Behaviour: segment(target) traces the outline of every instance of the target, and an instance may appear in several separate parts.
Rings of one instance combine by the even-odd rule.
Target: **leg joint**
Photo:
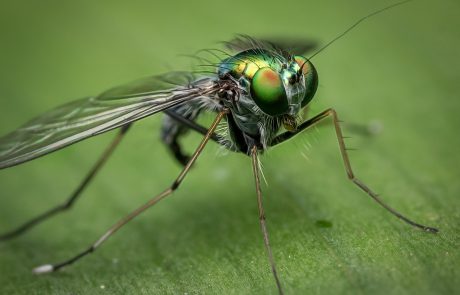
[[[179,187],[180,183],[180,181],[179,183],[176,179],[176,181],[174,181],[170,188],[173,192],[174,191]]]

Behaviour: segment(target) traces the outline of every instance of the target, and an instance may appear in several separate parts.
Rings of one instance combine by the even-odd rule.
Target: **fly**
[[[389,212],[410,225],[431,233],[437,233],[437,229],[414,222],[387,205],[365,184],[355,176],[348,156],[336,110],[330,108],[301,123],[299,113],[307,107],[315,95],[318,84],[318,74],[311,61],[313,57],[350,31],[367,18],[409,1],[400,2],[374,12],[362,18],[308,58],[297,51],[291,51],[275,42],[261,41],[242,35],[226,44],[229,49],[238,51],[233,55],[228,54],[216,64],[208,62],[215,69],[210,73],[200,74],[185,72],[174,72],[139,80],[107,91],[97,96],[70,102],[38,117],[0,139],[0,169],[14,166],[50,153],[85,139],[118,128],[118,133],[77,189],[66,202],[36,217],[14,230],[0,236],[0,240],[7,240],[20,234],[55,214],[71,207],[91,180],[107,160],[135,121],[162,112],[166,114],[162,127],[162,139],[174,156],[183,166],[182,171],[168,188],[117,222],[86,249],[73,257],[56,264],[46,264],[33,269],[38,274],[56,271],[75,262],[95,250],[117,231],[131,220],[174,192],[180,185],[208,142],[213,141],[232,151],[246,154],[251,158],[255,183],[261,229],[271,268],[279,293],[284,294],[270,246],[260,184],[259,155],[266,150],[288,140],[328,118],[332,120],[348,179]],[[202,141],[191,156],[183,152],[178,140],[185,131],[191,129],[203,135]],[[210,127],[204,127],[195,121],[202,111],[217,114]],[[229,134],[219,134],[217,126],[224,123]],[[309,43],[299,44],[301,51],[312,48]]]

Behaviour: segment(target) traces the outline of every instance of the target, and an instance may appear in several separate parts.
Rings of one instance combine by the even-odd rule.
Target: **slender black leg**
[[[413,226],[431,233],[437,233],[438,229],[420,224],[413,221],[396,211],[381,200],[378,195],[354,175],[349,159],[343,138],[342,132],[339,124],[339,120],[336,111],[331,108],[322,112],[316,116],[302,123],[295,132],[287,132],[280,135],[272,141],[271,146],[276,145],[285,141],[300,133],[304,130],[317,124],[328,117],[332,117],[340,150],[347,175],[350,180],[379,204],[391,213],[400,219]]]
[[[8,232],[4,234],[0,235],[0,241],[4,241],[15,237],[25,232],[49,218],[59,213],[67,210],[71,208],[72,206],[80,196],[83,191],[90,182],[108,159],[120,142],[128,130],[130,126],[129,124],[120,128],[120,131],[114,139],[106,149],[98,160],[80,184],[71,195],[64,203],[57,206],[33,218],[17,228]]]
[[[139,207],[121,219],[111,227],[97,240],[88,248],[71,258],[60,263],[54,264],[48,264],[40,266],[34,269],[34,273],[38,274],[43,273],[52,272],[71,264],[83,257],[93,252],[111,236],[127,223],[154,205],[177,189],[198,157],[211,137],[213,133],[227,111],[225,110],[219,113],[205,136],[198,147],[192,155],[190,160],[169,188],[160,193],[143,205]]]
[[[165,110],[164,113],[175,120],[179,123],[203,135],[207,134],[208,130],[207,128],[203,126],[198,124],[192,120],[189,119],[185,117],[180,114],[173,112],[174,111]],[[213,133],[210,138],[211,139],[216,142],[220,141],[219,137],[214,133]]]
[[[257,147],[255,145],[251,150],[252,164],[256,187],[257,199],[258,203],[259,219],[260,224],[263,235],[264,243],[268,256],[271,267],[272,272],[280,295],[284,294],[282,288],[280,281],[278,277],[277,271],[273,256],[269,242],[268,232],[266,225],[266,219],[262,199],[262,194],[260,184],[259,167],[257,151]]]
[[[207,133],[208,129],[193,120],[197,117],[193,115],[186,115],[179,112],[181,111],[167,110],[163,112],[170,118],[164,118],[162,128],[162,133],[161,137],[163,142],[165,143],[172,153],[174,157],[180,164],[184,166],[188,163],[190,156],[184,153],[180,143],[179,138],[185,134],[189,129],[204,135]],[[213,133],[210,139],[214,141],[228,149],[233,150],[231,142],[227,139],[218,136],[217,134]]]

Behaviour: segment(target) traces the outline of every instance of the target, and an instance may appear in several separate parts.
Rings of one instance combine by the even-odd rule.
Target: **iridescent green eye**
[[[259,108],[265,113],[273,116],[285,113],[288,109],[288,102],[283,83],[279,74],[270,68],[266,67],[258,70],[255,74],[252,80],[250,89],[252,98]]]
[[[316,92],[318,85],[318,75],[316,70],[312,63],[308,60],[303,57],[299,56],[295,56],[294,58],[297,63],[301,68],[305,81],[306,92],[301,104],[302,107],[306,106],[310,102],[314,96]]]

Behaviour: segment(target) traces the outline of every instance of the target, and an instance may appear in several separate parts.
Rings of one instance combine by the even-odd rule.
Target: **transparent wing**
[[[16,130],[0,138],[0,169],[16,165],[54,151],[84,139],[108,131],[182,103],[192,99],[210,95],[218,90],[218,86],[212,77],[197,78],[188,73],[175,72],[164,75],[146,78],[118,87],[109,90],[96,97],[85,98],[66,104],[35,118]]]
[[[268,50],[276,49],[280,49],[295,55],[303,55],[314,50],[314,49],[318,47],[317,43],[311,40],[307,40],[298,38],[289,38],[285,37],[271,38],[255,38],[245,35],[238,35],[233,39],[224,43],[227,48],[233,51],[237,51],[238,52],[250,49],[259,48],[270,49]]]

